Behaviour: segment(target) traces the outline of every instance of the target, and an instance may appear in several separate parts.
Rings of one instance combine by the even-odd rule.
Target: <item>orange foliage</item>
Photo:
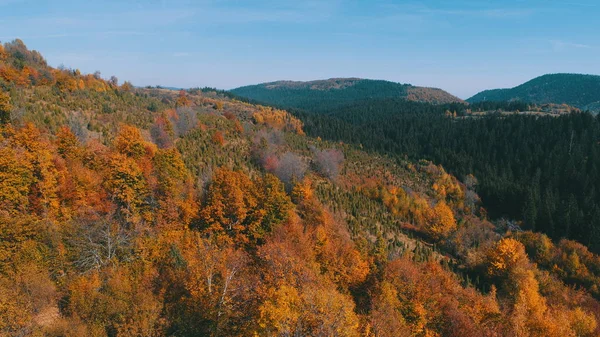
[[[499,276],[506,275],[516,268],[521,266],[527,262],[527,256],[523,244],[512,238],[506,238],[499,241],[495,247],[489,252],[489,266],[488,271],[491,275],[495,275]]]
[[[212,137],[212,141],[216,144],[222,146],[224,145],[225,141],[223,133],[220,131],[215,131]]]
[[[191,102],[187,96],[186,92],[183,90],[182,89],[179,93],[176,103],[176,106],[179,107],[187,106],[191,105]]]
[[[302,122],[289,114],[289,113],[283,110],[279,110],[271,108],[264,107],[260,107],[259,111],[254,113],[253,116],[254,121],[258,124],[266,125],[273,128],[297,133],[298,134],[303,135],[304,133],[302,129]]]
[[[123,125],[114,141],[114,145],[117,151],[127,156],[135,158],[139,158],[143,156],[146,152],[146,148],[147,142],[144,141],[141,135],[140,130],[133,126],[127,125]]]
[[[244,173],[222,169],[218,169],[214,176],[207,195],[206,204],[199,214],[205,233],[215,237],[220,242],[234,243],[238,245],[243,245],[260,240],[278,223],[285,219],[291,204],[283,189],[283,184],[270,175],[261,180],[255,181],[250,180]]]
[[[8,93],[0,92],[0,125],[4,124],[10,121],[10,114],[13,109],[13,107],[11,104],[11,99],[9,94]]]

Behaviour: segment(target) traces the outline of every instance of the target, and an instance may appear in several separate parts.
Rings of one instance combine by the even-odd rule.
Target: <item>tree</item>
[[[338,176],[340,167],[343,163],[344,157],[343,153],[337,149],[329,149],[327,150],[314,150],[314,158],[317,169],[321,174],[330,179],[334,179]]]
[[[279,158],[278,164],[273,173],[274,173],[289,189],[294,181],[299,181],[303,179],[307,169],[307,165],[300,156],[296,154],[291,152],[287,152]]]
[[[199,336],[209,335],[214,336],[249,335],[248,326],[251,322],[251,311],[254,293],[250,287],[256,286],[249,267],[248,257],[242,250],[238,250],[230,245],[219,246],[195,233],[188,233],[176,241],[171,251],[176,247],[178,256],[186,268],[170,270],[176,273],[172,280],[163,278],[163,282],[169,280],[164,285],[168,301],[165,307],[168,316],[171,320],[170,330],[176,335]]]
[[[121,86],[121,90],[125,92],[131,92],[133,90],[134,86],[129,81],[125,81]]]
[[[122,125],[117,136],[114,141],[114,145],[116,150],[120,153],[130,157],[138,159],[146,154],[146,143],[143,139],[141,135],[140,130],[133,126],[129,125]]]
[[[374,299],[373,309],[370,316],[372,328],[375,336],[386,337],[408,337],[413,335],[410,329],[407,325],[404,318],[398,309],[402,305],[398,297],[398,293],[392,284],[385,281],[380,286],[380,292]]]
[[[196,127],[198,123],[197,114],[192,108],[185,106],[179,106],[170,117],[171,123],[174,125],[177,136],[183,136],[188,132]]]
[[[448,236],[452,232],[456,229],[456,221],[453,213],[449,206],[443,201],[439,201],[432,209],[431,214],[429,218],[426,222],[425,230],[433,239],[439,240]]]
[[[10,115],[13,109],[13,106],[12,106],[10,101],[11,99],[9,94],[4,92],[0,92],[0,125],[10,122]]]
[[[527,256],[523,244],[516,240],[511,238],[504,238],[498,242],[494,248],[489,253],[489,262],[488,273],[495,276],[507,276],[516,268],[522,267],[524,264],[528,263]]]
[[[291,204],[283,191],[282,186],[271,177],[255,182],[243,173],[221,168],[215,172],[207,194],[205,205],[199,212],[199,216],[203,231],[210,236],[214,236],[219,242],[234,243],[239,246],[259,243],[279,223],[286,217]]]
[[[261,319],[259,323],[264,334],[286,336],[308,335],[313,336],[358,336],[359,321],[357,316],[354,312],[354,305],[351,299],[331,288],[321,286],[305,287],[299,291],[294,288],[284,285],[272,293],[270,297],[260,308]]]
[[[113,77],[112,75],[108,81],[108,82],[111,87],[116,88],[118,87],[118,81],[119,81],[117,77],[113,75]]]
[[[135,160],[122,154],[114,154],[108,160],[108,175],[104,181],[104,185],[117,205],[125,212],[127,216],[132,216],[139,215],[139,213],[146,204],[146,198],[148,194],[148,185],[141,169],[135,161]]]
[[[176,106],[179,107],[185,107],[191,105],[191,102],[187,96],[186,92],[184,90],[180,90],[179,93],[176,103]]]
[[[0,204],[4,210],[15,210],[27,207],[29,203],[29,195],[30,189],[34,181],[34,168],[32,164],[16,151],[8,147],[0,147]]]
[[[216,145],[223,146],[225,142],[224,136],[222,132],[220,131],[215,131],[212,137],[212,140]]]
[[[83,219],[79,220],[75,227],[71,242],[76,257],[74,263],[79,270],[85,273],[103,268],[108,265],[117,265],[119,261],[123,261],[128,257],[131,252],[131,248],[132,236],[118,222],[115,218],[109,216],[91,220]]]
[[[175,136],[173,126],[171,122],[167,117],[163,115],[157,118],[154,123],[150,129],[150,132],[152,139],[157,146],[162,149],[167,148],[173,146],[173,137]]]
[[[79,159],[83,153],[80,142],[73,132],[67,127],[63,126],[59,131],[57,135],[57,139],[58,153],[65,158],[72,159]]]

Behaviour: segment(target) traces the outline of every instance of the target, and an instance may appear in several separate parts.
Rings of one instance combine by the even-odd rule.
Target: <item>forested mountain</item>
[[[600,137],[600,121],[591,115],[565,105],[537,105],[516,101],[495,102],[485,101],[468,105],[460,103],[437,105],[408,101],[400,98],[390,99],[373,98],[336,106],[334,102],[324,102],[323,106],[334,106],[328,109],[304,110],[290,110],[305,123],[305,130],[312,136],[351,143],[386,154],[416,160],[425,158],[443,166],[459,178],[472,174],[480,181],[477,190],[492,218],[505,218],[523,221],[524,228],[540,231],[557,240],[564,238],[574,239],[587,245],[596,252],[600,252],[600,193],[600,177],[596,172],[600,164],[598,141]]]
[[[333,79],[305,82],[283,81],[247,86],[231,90],[231,92],[239,96],[276,106],[281,106],[312,110],[318,110],[322,111],[364,99],[377,98],[401,98],[413,101],[427,102],[439,104],[463,101],[442,90],[433,88],[416,87],[411,85],[379,80],[371,80],[355,78],[333,78]]]
[[[541,233],[522,231],[511,221],[490,221],[476,194],[477,179],[470,175],[458,179],[430,161],[381,153],[374,143],[368,143],[370,120],[346,108],[350,121],[337,120],[336,114],[304,116],[306,124],[284,110],[246,103],[208,89],[179,91],[136,87],[73,70],[49,68],[39,53],[28,50],[20,40],[0,46],[0,336],[518,336],[597,336],[600,332],[600,257],[583,245],[569,240],[553,240]],[[444,132],[454,124],[488,119],[471,116],[463,120],[459,104],[440,107],[398,99],[387,102],[392,106],[402,105],[431,122],[435,131]],[[581,114],[544,120],[545,126],[564,122],[565,131],[576,130],[567,148],[575,167],[581,159],[582,143],[596,133],[583,125],[596,123],[589,115]],[[384,150],[394,151],[392,138],[412,128],[384,128],[371,141],[384,140]],[[304,135],[323,130],[340,139],[355,135],[365,146],[329,141]],[[426,144],[404,140],[408,147],[437,148],[436,142],[463,144],[457,135]],[[507,130],[525,130],[531,121],[516,115]],[[512,142],[500,146],[495,156],[512,151]],[[373,106],[373,122],[388,113]],[[477,135],[489,147],[484,130]],[[418,140],[428,139],[412,130]],[[515,131],[516,142],[525,136]],[[523,159],[526,171],[533,164]],[[398,126],[399,115],[389,123]],[[502,123],[492,118],[487,123]]]
[[[509,89],[496,89],[483,91],[466,100],[471,103],[486,101],[522,101],[528,103],[544,104],[545,103],[566,104],[577,107],[582,110],[589,110],[595,112],[600,112],[600,76],[594,75],[570,74],[549,74],[538,77],[516,87]]]
[[[452,105],[440,106],[397,100],[368,100],[320,114],[297,111],[296,115],[305,123],[305,130],[310,135],[357,144],[365,148],[400,157],[425,158],[442,165],[459,178],[472,174],[479,180],[477,190],[493,218],[505,217],[524,221],[524,227],[546,233],[556,239],[571,238],[586,244],[596,251],[600,251],[600,225],[598,218],[600,207],[600,178],[597,173],[600,162],[598,141],[600,137],[600,120],[587,113],[575,113],[556,116],[488,114],[482,117],[466,113],[477,106]]]

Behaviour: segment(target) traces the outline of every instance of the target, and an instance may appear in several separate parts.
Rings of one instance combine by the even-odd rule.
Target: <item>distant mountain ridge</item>
[[[583,110],[589,110],[595,112],[600,112],[600,76],[595,75],[573,74],[561,73],[563,74],[549,74],[538,77],[513,88],[507,89],[500,89],[486,90],[479,93],[468,99],[467,102],[472,103],[484,101],[514,101],[518,100],[530,103],[541,104],[551,103],[560,104],[567,104]]]
[[[357,78],[333,78],[325,80],[319,80],[303,82],[299,81],[279,81],[247,86],[242,87],[231,90],[234,94],[260,102],[278,106],[314,110],[325,110],[336,106],[340,106],[364,99],[376,99],[401,98],[406,100],[439,104],[462,102],[464,101],[440,89],[434,88],[427,88],[381,80],[373,80]]]

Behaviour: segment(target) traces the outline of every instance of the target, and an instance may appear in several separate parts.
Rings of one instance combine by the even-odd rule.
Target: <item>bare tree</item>
[[[176,116],[171,118],[171,122],[174,126],[177,136],[181,136],[185,134],[196,127],[198,123],[197,114],[192,108],[188,107],[179,107],[176,112],[177,112]]]
[[[291,152],[287,152],[279,158],[278,165],[274,170],[274,174],[289,188],[294,180],[299,180],[303,179],[307,169],[307,165],[302,159],[299,155]]]
[[[464,177],[464,183],[466,188],[465,195],[465,202],[467,207],[473,212],[475,211],[475,206],[481,203],[481,199],[475,191],[476,185],[477,187],[478,182],[477,178],[471,174]]]
[[[79,226],[73,234],[72,243],[78,253],[74,263],[82,272],[98,269],[102,267],[126,258],[131,249],[131,234],[126,231],[120,224],[111,217],[104,217],[97,219],[80,221]]]
[[[118,87],[118,78],[114,75],[110,77],[109,81],[108,81],[111,86],[114,87]]]
[[[76,112],[69,115],[68,118],[68,125],[71,131],[78,138],[80,142],[84,143],[88,140],[89,131],[87,127],[88,121],[81,113]]]
[[[344,160],[344,155],[340,150],[336,149],[329,149],[323,150],[313,149],[314,157],[314,163],[318,172],[324,176],[330,179],[334,179],[338,176],[340,167]]]

